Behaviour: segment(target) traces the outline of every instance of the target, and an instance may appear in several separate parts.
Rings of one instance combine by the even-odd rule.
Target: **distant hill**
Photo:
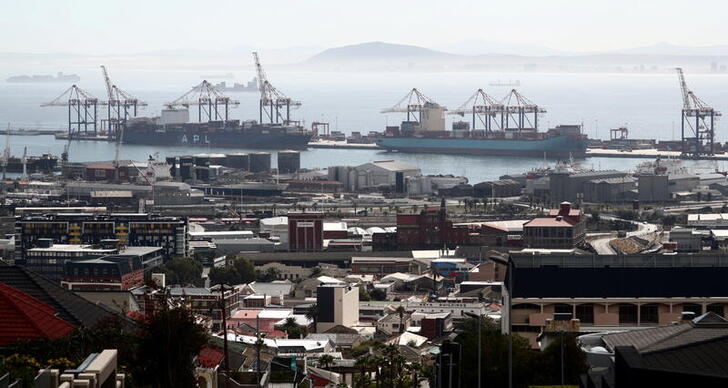
[[[642,55],[674,55],[697,56],[723,56],[728,55],[728,45],[685,46],[677,45],[665,42],[661,42],[654,45],[630,48],[614,50],[605,53],[619,54]]]
[[[440,61],[454,59],[460,57],[459,55],[447,53],[417,46],[386,43],[384,42],[368,42],[359,44],[344,46],[325,50],[307,60],[308,63],[342,63],[354,61],[360,62],[385,61],[400,61],[411,60],[420,62],[425,61]]]

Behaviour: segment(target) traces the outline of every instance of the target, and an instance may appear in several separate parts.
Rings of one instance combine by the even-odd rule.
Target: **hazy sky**
[[[276,0],[272,1],[158,0],[0,0],[0,51],[48,52],[126,53],[162,49],[195,48],[230,48],[238,46],[252,46],[258,48],[281,48],[293,46],[335,46],[376,40],[433,47],[473,38],[497,42],[541,45],[568,51],[595,51],[649,45],[662,41],[685,45],[728,44],[727,1],[645,0],[532,0],[508,1],[422,0],[418,1],[378,0]]]

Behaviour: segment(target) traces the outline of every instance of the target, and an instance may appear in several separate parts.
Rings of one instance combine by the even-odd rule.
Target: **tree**
[[[318,365],[321,367],[325,369],[329,367],[333,362],[334,360],[333,356],[332,356],[328,354],[322,354],[318,359]]]
[[[280,279],[280,277],[281,273],[279,269],[274,267],[270,267],[264,271],[258,271],[257,274],[257,281],[264,282],[271,282]]]
[[[182,285],[193,284],[200,284],[202,280],[202,265],[196,260],[188,258],[179,257],[173,259],[165,264],[154,269],[152,272],[157,273],[164,273],[167,279],[166,280],[167,284],[178,284]]]
[[[404,331],[404,314],[406,313],[406,309],[400,304],[395,310],[399,317],[399,333],[403,333]]]
[[[312,303],[307,309],[305,315],[305,317],[313,322],[314,326],[314,333],[318,332],[317,331],[318,308],[318,307],[316,303]]]
[[[158,310],[142,324],[142,329],[139,334],[139,341],[137,357],[145,362],[139,363],[136,377],[141,384],[164,388],[185,387],[196,387],[194,358],[198,355],[201,348],[207,341],[207,336],[204,328],[197,324],[192,313],[188,310],[180,307],[171,309],[165,308],[166,304],[162,304],[163,308]]]
[[[210,270],[209,277],[211,285],[220,284],[228,284],[232,285],[255,282],[257,274],[254,266],[248,259],[240,258],[233,261],[224,267],[215,267]]]
[[[310,278],[316,278],[322,275],[322,271],[321,267],[317,266],[313,268],[309,277]]]
[[[375,288],[371,291],[369,295],[372,300],[378,301],[382,301],[386,300],[386,294],[383,290]]]
[[[288,338],[295,339],[301,338],[302,331],[298,324],[296,323],[295,318],[291,317],[287,317],[285,321],[281,328],[288,336]]]

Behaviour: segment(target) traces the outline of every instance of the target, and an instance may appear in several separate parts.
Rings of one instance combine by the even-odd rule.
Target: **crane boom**
[[[679,79],[683,101],[683,109],[687,110],[691,109],[691,102],[690,95],[691,93],[687,87],[682,68],[678,67],[676,69]]]
[[[114,100],[113,91],[113,87],[111,81],[109,77],[106,69],[104,65],[99,66],[101,67],[104,79],[108,97],[109,101],[110,104],[112,100]]]

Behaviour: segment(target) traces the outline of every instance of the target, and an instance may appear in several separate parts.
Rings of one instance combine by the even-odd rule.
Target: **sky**
[[[660,42],[696,46],[728,43],[727,1],[699,1],[700,11],[693,12],[691,2],[683,0],[522,0],[518,1],[466,0],[411,1],[401,0],[277,0],[273,1],[221,0],[1,0],[0,8],[0,52],[120,54],[169,49],[228,49],[237,47],[280,48],[307,46],[330,47],[373,41],[441,47],[467,39],[480,39],[493,42],[544,46],[558,50],[577,52],[601,51],[650,45]]]

